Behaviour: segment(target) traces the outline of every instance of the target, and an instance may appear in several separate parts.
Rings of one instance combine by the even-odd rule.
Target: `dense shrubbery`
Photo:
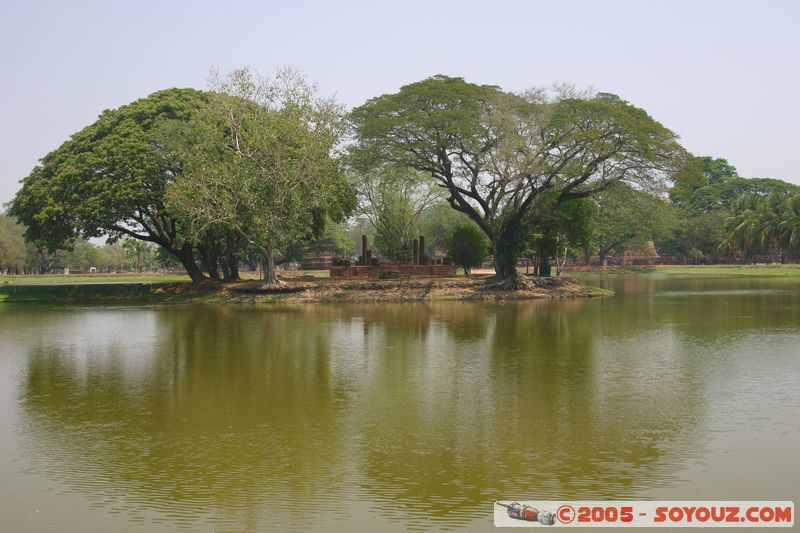
[[[465,273],[469,273],[471,269],[481,264],[489,254],[491,244],[488,238],[475,224],[461,224],[454,227],[447,242],[447,251],[454,264],[464,269]]]

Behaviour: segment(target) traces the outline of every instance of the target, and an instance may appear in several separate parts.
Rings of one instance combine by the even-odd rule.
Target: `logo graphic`
[[[510,504],[496,502],[496,504],[507,509],[508,516],[514,519],[532,522],[537,522],[543,525],[551,526],[555,523],[556,517],[551,511],[542,511],[531,506],[523,505],[517,502],[513,502]]]
[[[794,527],[794,501],[651,501],[647,500],[627,501],[578,500],[568,501],[521,500],[512,502],[496,501],[493,507],[494,525],[498,527],[536,527],[556,525],[560,527],[660,527],[668,528],[727,527],[755,528],[760,527]]]

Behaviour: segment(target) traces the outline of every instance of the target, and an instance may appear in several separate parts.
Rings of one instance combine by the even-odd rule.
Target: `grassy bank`
[[[55,285],[78,284],[99,284],[122,283],[165,283],[190,282],[190,277],[185,274],[134,273],[121,273],[119,274],[51,275],[9,276],[0,276],[0,284],[13,285]]]
[[[658,273],[669,274],[696,275],[722,275],[745,276],[776,277],[800,277],[800,265],[795,264],[787,265],[768,265],[760,264],[758,265],[663,265],[635,267],[600,267],[589,269],[573,270],[575,271],[565,270],[566,275],[578,275],[582,273],[636,274]]]
[[[149,298],[158,293],[159,284],[141,283],[92,283],[90,284],[58,284],[36,285],[32,284],[16,285],[0,285],[0,302],[27,301],[49,302],[56,301],[118,298]]]
[[[569,276],[590,273],[628,274],[641,274],[656,273],[690,275],[730,275],[776,277],[800,277],[800,265],[677,265],[630,267],[599,267],[575,270],[565,270],[565,275]],[[162,273],[120,273],[114,274],[37,275],[29,276],[0,276],[0,287],[38,285],[95,285],[118,284],[177,284],[191,282],[186,274]],[[328,270],[280,272],[281,279],[298,282],[330,279]],[[243,281],[254,281],[258,279],[258,273],[245,271],[240,273]],[[493,271],[489,269],[477,270],[472,273],[480,275],[492,275]]]
[[[143,283],[171,283],[190,282],[190,277],[185,274],[147,272],[143,273],[84,274],[12,276],[0,275],[0,285],[52,285],[75,284]],[[314,278],[329,277],[328,270],[310,271],[295,271],[280,272],[281,277],[289,279],[302,278]],[[258,280],[258,273],[246,271],[240,273],[243,280]]]

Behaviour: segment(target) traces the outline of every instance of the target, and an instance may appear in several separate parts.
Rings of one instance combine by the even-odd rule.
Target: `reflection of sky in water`
[[[797,424],[784,424],[800,412],[797,343],[800,339],[800,282],[789,280],[677,280],[639,276],[606,281],[620,290],[614,299],[494,304],[454,303],[274,307],[206,306],[87,308],[6,307],[0,314],[2,393],[0,422],[10,430],[0,443],[5,455],[0,472],[17,491],[2,496],[12,523],[25,530],[47,530],[46,521],[30,522],[32,491],[42,512],[61,508],[80,529],[120,529],[136,523],[149,528],[315,529],[332,523],[349,530],[455,527],[489,528],[494,499],[626,498],[783,499],[797,486],[798,471],[791,452],[800,442]],[[691,297],[679,298],[682,282]],[[694,297],[706,287],[709,298]]]

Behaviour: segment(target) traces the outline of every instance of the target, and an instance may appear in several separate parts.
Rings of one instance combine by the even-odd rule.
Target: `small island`
[[[775,179],[740,177],[726,160],[693,156],[679,144],[677,135],[639,108],[612,93],[511,92],[439,74],[367,101],[348,112],[298,72],[287,68],[265,78],[244,67],[224,75],[213,72],[207,90],[169,88],[109,111],[44,157],[28,176],[0,220],[0,270],[15,286],[38,274],[41,287],[6,287],[0,291],[3,300],[136,297],[224,301],[414,301],[438,299],[516,299],[592,297],[610,293],[561,276],[562,272],[702,263],[748,264],[798,261],[797,186]],[[142,274],[145,285],[49,287],[47,276],[92,276],[111,275],[113,284],[134,280],[112,277],[121,272]]]

